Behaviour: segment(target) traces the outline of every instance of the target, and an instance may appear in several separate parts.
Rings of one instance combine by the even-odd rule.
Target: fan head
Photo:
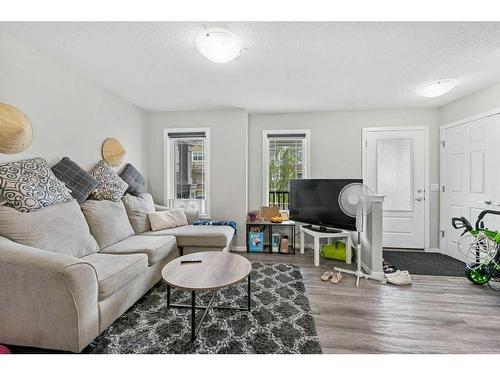
[[[353,217],[357,217],[361,214],[366,215],[373,209],[372,198],[374,194],[372,190],[366,185],[359,183],[352,183],[345,186],[341,191],[338,199],[340,207],[347,216]]]

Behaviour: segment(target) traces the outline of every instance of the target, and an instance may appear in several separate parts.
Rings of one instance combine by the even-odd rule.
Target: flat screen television
[[[290,219],[295,221],[322,226],[348,230],[356,230],[355,219],[344,214],[341,209],[338,202],[338,197],[342,189],[347,185],[351,183],[362,183],[362,179],[295,179],[290,181],[289,204],[289,211]]]

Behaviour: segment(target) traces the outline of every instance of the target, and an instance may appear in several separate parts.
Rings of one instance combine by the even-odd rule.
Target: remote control
[[[202,261],[198,259],[190,259],[186,260],[181,260],[180,262],[181,264],[190,263],[201,263]]]

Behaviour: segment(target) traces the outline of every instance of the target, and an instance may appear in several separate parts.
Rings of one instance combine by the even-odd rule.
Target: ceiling
[[[201,23],[194,22],[78,23],[46,22],[42,23],[1,23],[0,28],[48,55],[60,61],[145,110],[156,111],[216,109],[232,107],[246,108],[249,112],[272,113],[283,112],[438,107],[477,90],[500,81],[500,23],[457,23],[297,22],[241,22]],[[244,46],[242,55],[228,64],[211,63],[195,50],[195,37],[208,26],[223,26],[238,34]],[[414,93],[417,86],[443,78],[456,78],[460,83],[452,92],[439,98],[421,98]]]

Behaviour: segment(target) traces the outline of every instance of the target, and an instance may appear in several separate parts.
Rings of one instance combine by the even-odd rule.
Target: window
[[[278,206],[282,209],[288,209],[288,203],[289,181],[292,179],[299,179],[308,178],[309,172],[309,161],[308,146],[310,134],[310,130],[294,130],[264,131],[263,136],[263,154],[264,166],[263,170],[264,192],[264,204]]]
[[[192,208],[198,210],[203,217],[209,217],[209,129],[201,128],[194,129],[165,129],[165,166],[166,170],[165,193],[165,201],[168,206],[179,208]]]

